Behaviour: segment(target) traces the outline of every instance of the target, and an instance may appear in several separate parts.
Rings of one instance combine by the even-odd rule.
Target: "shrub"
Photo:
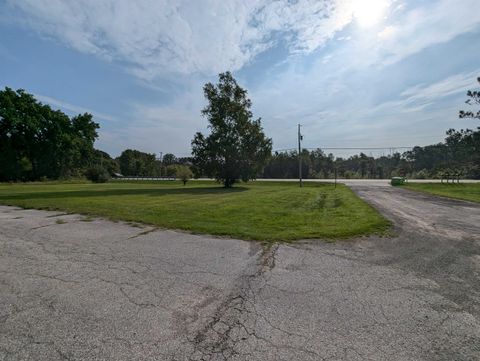
[[[87,179],[95,183],[104,183],[110,180],[110,175],[103,167],[99,166],[95,166],[88,168],[85,175]]]

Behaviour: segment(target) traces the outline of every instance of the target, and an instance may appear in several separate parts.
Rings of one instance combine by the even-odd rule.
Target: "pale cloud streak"
[[[459,35],[476,30],[480,27],[480,11],[478,11],[479,4],[478,0],[463,0],[460,2],[457,0],[439,0],[409,10],[399,16],[383,29],[379,34],[378,38],[383,40],[375,44],[378,52],[377,57],[373,60],[380,60],[388,64],[392,64],[433,45],[447,42]]]
[[[405,90],[401,93],[401,96],[406,97],[408,102],[419,101],[435,101],[440,99],[440,98],[461,93],[466,93],[467,90],[476,86],[475,81],[476,77],[480,74],[480,68],[475,71],[453,75],[445,79],[428,85],[420,84]]]
[[[55,98],[43,95],[37,94],[33,94],[37,100],[41,102],[46,103],[54,107],[57,107],[77,114],[88,113],[92,114],[94,117],[99,119],[104,120],[111,122],[115,122],[118,120],[113,116],[80,106],[71,104]]]
[[[207,121],[201,117],[201,110],[205,104],[201,90],[201,84],[198,83],[180,96],[175,98],[173,102],[165,105],[147,104],[136,102],[130,104],[131,112],[125,115],[125,123],[120,127],[115,127],[105,131],[100,130],[98,146],[109,150],[116,154],[127,148],[140,149],[151,153],[172,152],[179,156],[188,156],[192,138],[196,131],[207,132]]]

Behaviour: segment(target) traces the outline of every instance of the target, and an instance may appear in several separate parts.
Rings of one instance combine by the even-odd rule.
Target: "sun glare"
[[[384,17],[389,6],[390,0],[353,0],[353,15],[356,20],[360,26],[365,27],[370,27],[380,22]]]

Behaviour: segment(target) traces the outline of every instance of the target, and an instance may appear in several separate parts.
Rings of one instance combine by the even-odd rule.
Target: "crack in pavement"
[[[275,258],[279,245],[275,244],[270,249],[263,252],[250,272],[241,277],[226,300],[220,305],[207,324],[189,340],[194,346],[188,360],[228,360],[237,357],[244,357],[252,354],[243,352],[237,349],[238,342],[246,342],[253,338],[257,342],[261,342],[277,352],[281,350],[292,350],[312,356],[318,360],[323,359],[318,353],[305,347],[282,344],[278,344],[256,332],[256,326],[259,319],[265,321],[271,329],[279,331],[289,337],[295,336],[308,340],[307,336],[287,331],[276,326],[264,315],[258,313],[255,307],[256,294],[260,293],[263,287],[267,286],[270,271],[275,267]],[[178,359],[174,356],[172,360]]]

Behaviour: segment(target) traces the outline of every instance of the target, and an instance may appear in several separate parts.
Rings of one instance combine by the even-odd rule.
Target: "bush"
[[[87,179],[95,183],[104,183],[110,180],[110,175],[103,167],[99,166],[95,166],[88,169],[87,170],[85,175]]]

